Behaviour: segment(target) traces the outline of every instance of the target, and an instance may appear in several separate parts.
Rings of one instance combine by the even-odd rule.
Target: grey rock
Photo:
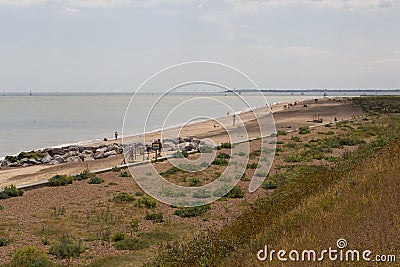
[[[78,156],[73,156],[66,159],[67,164],[68,163],[75,163],[82,162],[81,158]]]
[[[65,163],[65,159],[62,157],[58,155],[56,155],[53,160],[50,161],[49,164],[53,165],[62,164],[60,163]]]
[[[105,152],[103,155],[104,158],[113,157],[115,157],[117,154],[117,152],[113,150],[111,151]]]
[[[56,155],[62,155],[66,154],[66,151],[62,148],[53,148],[47,151],[50,156],[54,157]]]
[[[96,151],[96,153],[94,155],[94,159],[100,159],[104,158],[104,153],[106,152],[102,151]]]
[[[48,164],[52,159],[52,158],[46,151],[46,155],[40,160],[42,164]]]

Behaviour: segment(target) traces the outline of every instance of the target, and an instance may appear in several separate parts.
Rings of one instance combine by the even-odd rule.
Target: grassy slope
[[[257,251],[267,244],[278,249],[317,249],[335,245],[337,238],[347,238],[350,248],[369,249],[378,254],[396,254],[399,258],[400,214],[398,206],[399,201],[398,190],[400,189],[398,172],[400,144],[398,140],[400,129],[399,118],[391,117],[382,129],[380,138],[346,157],[332,168],[300,176],[292,180],[274,192],[273,197],[261,199],[233,224],[221,231],[200,236],[187,244],[174,244],[149,265],[156,266],[247,266],[261,265],[256,258]],[[326,266],[330,266],[330,262],[325,262]],[[278,267],[282,263],[275,263]],[[389,266],[395,266],[392,262]]]

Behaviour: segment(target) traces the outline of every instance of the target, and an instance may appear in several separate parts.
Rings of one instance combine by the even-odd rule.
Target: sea
[[[20,94],[6,94],[0,95],[0,159],[8,155],[15,155],[22,151],[28,151],[50,147],[57,147],[72,144],[88,144],[101,141],[105,138],[113,140],[115,131],[121,136],[130,136],[158,130],[164,127],[170,127],[207,119],[220,117],[245,111],[254,108],[277,103],[298,101],[323,97],[323,93],[309,92],[291,92],[245,93],[205,92],[201,93],[191,92],[184,92],[164,95],[160,93],[137,94],[121,93],[44,93]],[[340,91],[334,92],[329,92],[328,97],[339,96],[360,96],[360,93],[344,93]]]

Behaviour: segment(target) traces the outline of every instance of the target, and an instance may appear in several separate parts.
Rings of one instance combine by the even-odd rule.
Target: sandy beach
[[[348,119],[361,114],[361,110],[355,108],[345,99],[332,99],[324,98],[317,101],[313,99],[296,103],[282,103],[271,106],[275,122],[276,131],[283,130],[297,129],[302,126],[310,126],[320,124],[312,122],[314,116],[317,115],[323,119],[323,123],[328,123],[333,122],[335,118],[338,120]],[[124,158],[122,154],[115,157],[84,162],[54,165],[38,165],[34,166],[4,169],[0,170],[0,188],[10,184],[21,185],[34,182],[46,180],[57,174],[76,174],[86,169],[93,171],[109,167],[120,165],[124,163]],[[216,121],[210,120],[184,126],[180,132],[180,136],[191,136],[199,139],[210,138],[217,144],[224,142],[229,141],[227,133]],[[257,138],[260,134],[260,130],[252,112],[246,112],[239,115],[244,122],[249,138]],[[156,140],[161,137],[161,131],[146,134],[145,140]],[[133,142],[143,140],[144,136],[136,136],[124,139],[123,142]],[[116,143],[122,143],[121,139],[92,144],[94,145]],[[168,136],[168,129],[162,133],[163,137]],[[269,108],[262,108],[265,113],[269,112]],[[226,117],[225,120],[231,120],[231,117]]]

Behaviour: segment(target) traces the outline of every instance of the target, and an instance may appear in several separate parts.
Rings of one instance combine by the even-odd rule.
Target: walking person
[[[118,138],[118,133],[119,132],[115,131],[115,140],[119,139]]]

